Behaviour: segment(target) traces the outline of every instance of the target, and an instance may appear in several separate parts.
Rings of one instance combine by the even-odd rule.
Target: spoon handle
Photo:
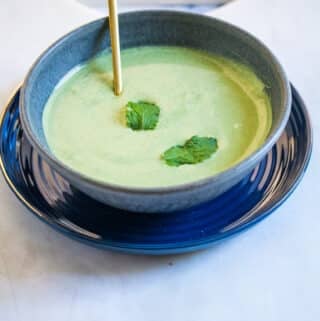
[[[117,4],[117,0],[108,0],[109,12],[109,25],[111,45],[112,55],[113,66],[114,88],[115,95],[120,96],[123,90],[122,76],[121,65],[120,45],[119,30],[118,15]]]

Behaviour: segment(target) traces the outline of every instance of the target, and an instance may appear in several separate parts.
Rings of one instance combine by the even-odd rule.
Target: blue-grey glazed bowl
[[[20,116],[23,128],[28,139],[33,146],[51,167],[76,187],[93,198],[112,206],[136,212],[148,212],[153,213],[170,212],[187,208],[212,199],[225,191],[237,183],[254,168],[257,164],[268,152],[278,139],[283,131],[289,117],[291,105],[291,93],[288,80],[282,67],[272,53],[259,41],[252,36],[236,27],[222,21],[205,16],[173,11],[142,11],[121,14],[119,18],[121,42],[121,47],[125,48],[148,45],[168,45],[190,47],[225,56],[245,64],[254,70],[258,77],[264,81],[271,100],[273,124],[270,132],[264,144],[252,155],[230,169],[211,177],[190,183],[171,187],[153,188],[135,188],[105,183],[94,180],[75,171],[64,164],[53,155],[48,146],[42,125],[42,117],[45,104],[55,86],[63,76],[75,66],[83,63],[103,50],[110,49],[108,29],[108,20],[104,18],[85,25],[66,35],[54,44],[35,62],[27,76],[22,88]]]

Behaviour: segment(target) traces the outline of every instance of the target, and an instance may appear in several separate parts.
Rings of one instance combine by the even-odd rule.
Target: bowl
[[[63,76],[75,66],[83,63],[105,49],[110,50],[108,22],[107,18],[97,20],[78,28],[60,39],[42,54],[32,67],[28,74],[22,87],[20,111],[20,116],[23,129],[29,141],[36,150],[51,167],[55,171],[70,182],[73,186],[91,197],[108,205],[135,212],[145,212],[156,213],[171,212],[191,207],[213,199],[236,184],[249,173],[269,151],[279,138],[284,129],[289,117],[291,106],[291,92],[288,80],[283,69],[276,58],[265,45],[248,33],[230,24],[207,16],[173,11],[141,11],[121,14],[119,18],[120,27],[121,47],[126,48],[148,45],[170,45],[194,48],[221,55],[249,66],[264,83],[272,104],[272,127],[268,136],[263,145],[247,158],[229,169],[207,178],[190,183],[167,187],[155,188],[135,188],[106,183],[95,180],[71,169],[56,158],[50,150],[45,137],[42,125],[42,116],[45,104],[56,85]]]

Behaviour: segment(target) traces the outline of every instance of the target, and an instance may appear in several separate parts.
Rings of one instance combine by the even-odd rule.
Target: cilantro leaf
[[[134,130],[150,130],[155,128],[158,122],[159,117],[160,113],[160,108],[156,105],[152,103],[142,101],[136,102],[138,103],[132,102],[128,102],[126,106],[126,120],[127,126]]]
[[[205,137],[193,136],[182,145],[177,145],[172,147],[165,151],[162,157],[169,166],[178,166],[186,164],[194,164],[202,162],[206,159],[210,158],[211,155],[217,151],[218,147],[217,139],[210,137]]]

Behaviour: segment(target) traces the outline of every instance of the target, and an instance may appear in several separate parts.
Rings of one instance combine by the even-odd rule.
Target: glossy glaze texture
[[[264,218],[275,210],[293,191],[300,181],[307,167],[312,147],[312,137],[310,121],[303,103],[297,92],[293,90],[294,95],[291,116],[285,131],[272,149],[253,171],[237,185],[219,197],[212,201],[189,210],[160,215],[153,215],[141,213],[137,214],[107,206],[88,197],[72,186],[49,166],[29,143],[21,127],[19,116],[19,93],[13,98],[4,115],[0,131],[0,152],[2,169],[8,184],[22,202],[28,208],[39,218],[66,235],[94,246],[132,253],[157,255],[162,254],[181,253],[205,248],[248,227]]]

